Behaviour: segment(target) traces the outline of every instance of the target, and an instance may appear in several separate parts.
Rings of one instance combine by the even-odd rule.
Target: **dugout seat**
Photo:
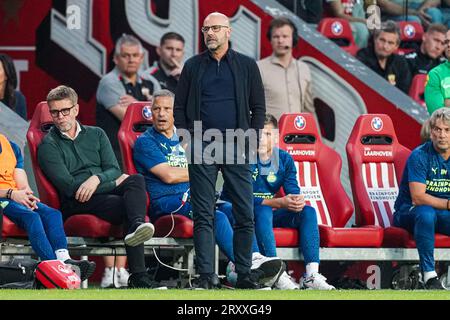
[[[356,225],[363,225],[371,224],[384,228],[383,247],[401,247],[412,248],[416,247],[413,235],[404,229],[392,226],[394,206],[403,172],[410,150],[399,143],[390,117],[384,114],[365,114],[358,118],[350,135],[346,148],[349,167],[349,172],[356,212]],[[439,234],[435,234],[435,247],[450,247],[450,237]]]
[[[53,125],[51,117],[48,110],[48,106],[46,102],[40,102],[37,106],[34,113],[27,133],[27,137],[34,174],[41,201],[51,207],[59,209],[60,205],[59,197],[55,188],[46,177],[40,168],[37,158],[37,153],[38,147],[41,141]],[[107,238],[111,237],[118,238],[123,238],[122,227],[113,225],[91,214],[80,214],[78,215],[73,215],[64,222],[64,228],[67,236],[94,238]]]
[[[293,158],[297,168],[298,180],[301,192],[305,197],[306,203],[316,209],[320,235],[320,246],[325,247],[378,247],[382,244],[383,230],[379,227],[371,226],[356,228],[344,228],[353,213],[353,207],[351,201],[345,192],[340,181],[340,176],[342,161],[336,151],[323,144],[313,115],[309,113],[300,113],[298,114],[283,114],[279,121],[280,148],[287,151]],[[277,242],[277,246],[293,247],[298,245],[298,235],[295,229],[274,228],[275,237]]]
[[[425,74],[418,74],[413,77],[411,85],[409,91],[409,96],[426,109],[426,105],[424,99],[424,95],[425,87],[427,79],[427,75]]]
[[[419,49],[422,39],[424,32],[422,25],[418,22],[414,21],[399,21],[397,23],[399,27],[401,36],[400,40],[401,40],[400,46],[396,53],[402,55],[407,54],[416,50]]]
[[[119,144],[121,151],[124,168],[125,172],[129,174],[133,174],[137,173],[133,159],[133,150],[134,144],[137,138],[150,127],[152,126],[151,103],[147,102],[136,102],[129,105],[118,133]],[[176,238],[191,238],[193,235],[193,221],[187,217],[175,214],[174,216],[175,225],[172,231],[172,219],[170,215],[162,217],[152,222],[155,226],[155,237],[161,237],[165,236],[170,232],[168,236]]]
[[[322,18],[317,26],[317,30],[326,37],[337,44],[339,46],[345,51],[354,56],[355,56],[359,48],[355,43],[355,42],[350,24],[347,20],[339,18],[330,18]]]

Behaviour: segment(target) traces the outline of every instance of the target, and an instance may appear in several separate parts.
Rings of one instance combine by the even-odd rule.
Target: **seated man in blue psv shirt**
[[[440,290],[444,289],[435,270],[434,253],[435,232],[450,236],[450,164],[449,160],[450,154],[450,108],[442,108],[433,112],[429,121],[430,129],[430,140],[413,150],[407,161],[403,174],[398,196],[394,208],[393,225],[403,228],[414,234],[420,260],[420,265],[424,280],[426,289]]]
[[[265,123],[258,151],[258,159],[257,164],[252,164],[254,209],[256,238],[258,243],[252,245],[260,247],[262,253],[268,257],[276,257],[276,243],[272,227],[291,228],[298,229],[299,233],[300,251],[303,255],[306,268],[306,272],[300,280],[299,286],[284,272],[274,286],[280,289],[292,289],[296,287],[302,289],[331,290],[335,288],[326,282],[326,278],[319,273],[319,248],[320,238],[318,228],[316,212],[313,207],[305,205],[305,201],[298,184],[297,173],[293,159],[287,152],[276,147],[276,132],[278,125],[276,118],[270,114],[266,114]],[[228,203],[219,208],[231,218],[231,209]],[[286,196],[277,198],[275,196],[280,190],[282,186]],[[227,191],[223,190],[223,198],[227,199]]]
[[[173,107],[174,103],[174,94],[168,90],[161,90],[154,93],[152,107],[153,125],[137,139],[133,151],[133,156],[137,171],[145,177],[147,190],[151,199],[151,207],[150,216],[153,222],[163,215],[180,214],[192,219],[191,206],[189,202],[189,178],[187,166],[187,160],[184,149],[180,145],[178,137],[174,129]],[[223,212],[216,210],[215,219],[215,236],[218,246],[230,261],[234,261],[233,246],[233,230],[227,217]],[[258,281],[262,283],[277,276],[282,267],[282,263],[280,259],[267,258],[257,254],[252,264],[252,271]],[[210,289],[207,282],[194,284],[205,289]]]

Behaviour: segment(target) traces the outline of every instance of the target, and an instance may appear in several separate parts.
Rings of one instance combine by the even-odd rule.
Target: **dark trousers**
[[[251,262],[252,258],[252,246],[254,227],[253,204],[253,192],[251,172],[249,164],[229,165],[224,165],[214,164],[210,165],[202,164],[190,164],[188,167],[191,192],[191,204],[193,209],[194,231],[194,243],[196,255],[196,266],[199,274],[209,274],[214,273],[215,241],[214,230],[215,196],[215,189],[218,171],[221,170],[232,202],[233,211],[232,212],[235,220],[233,242],[233,247],[236,271],[239,274],[246,275],[250,273]]]
[[[146,210],[146,189],[144,177],[140,175],[131,175],[118,186],[108,194],[97,194],[92,196],[90,200],[84,203],[80,203],[74,199],[66,201],[62,204],[62,211],[64,219],[76,214],[92,214],[114,225],[118,225],[123,224],[124,233],[128,234],[131,228],[134,228],[137,224],[145,221]],[[125,246],[128,259],[128,263],[131,273],[137,273],[146,271],[144,255],[144,247],[142,244],[135,247]]]

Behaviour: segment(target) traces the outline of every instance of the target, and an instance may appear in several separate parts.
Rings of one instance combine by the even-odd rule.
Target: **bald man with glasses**
[[[261,289],[260,277],[251,270],[252,260],[252,240],[254,225],[252,193],[252,177],[248,157],[237,152],[225,163],[225,157],[213,156],[213,161],[204,156],[211,144],[210,139],[198,139],[197,132],[194,136],[194,122],[201,123],[200,137],[210,128],[221,133],[224,141],[220,148],[227,145],[234,150],[239,146],[231,139],[226,140],[226,132],[230,131],[254,129],[256,133],[264,127],[265,107],[264,91],[260,73],[255,61],[229,48],[229,42],[232,30],[228,17],[218,12],[213,12],[206,17],[201,28],[207,50],[191,58],[186,62],[180,77],[176,93],[174,115],[176,128],[189,130],[192,142],[188,147],[188,166],[194,222],[194,242],[196,254],[197,270],[200,275],[196,286],[205,289],[220,288],[220,282],[214,271],[214,232],[215,188],[218,171],[222,172],[224,182],[231,190],[231,200],[233,204],[235,223],[233,244],[236,270],[238,276],[236,287],[244,289]],[[221,150],[225,156],[225,150]]]

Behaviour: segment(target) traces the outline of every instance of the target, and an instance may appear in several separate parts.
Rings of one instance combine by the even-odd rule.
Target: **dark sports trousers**
[[[67,201],[62,204],[62,210],[64,221],[72,215],[81,214],[92,214],[114,225],[118,225],[123,224],[124,233],[128,234],[137,223],[141,223],[145,221],[146,210],[146,189],[143,175],[131,175],[112,191],[107,194],[103,194],[93,195],[90,200],[84,203],[80,203],[74,199]],[[128,259],[128,263],[131,273],[146,272],[144,253],[144,247],[142,244],[135,247],[125,246]]]
[[[194,231],[194,243],[196,255],[196,266],[199,274],[210,274],[214,273],[215,244],[214,229],[215,197],[215,190],[218,171],[221,170],[230,197],[232,202],[234,220],[235,218],[233,245],[236,273],[246,275],[250,273],[251,262],[252,258],[252,246],[254,227],[253,202],[252,194],[253,194],[252,180],[250,166],[247,164],[188,164],[191,196],[191,204],[193,209]]]

